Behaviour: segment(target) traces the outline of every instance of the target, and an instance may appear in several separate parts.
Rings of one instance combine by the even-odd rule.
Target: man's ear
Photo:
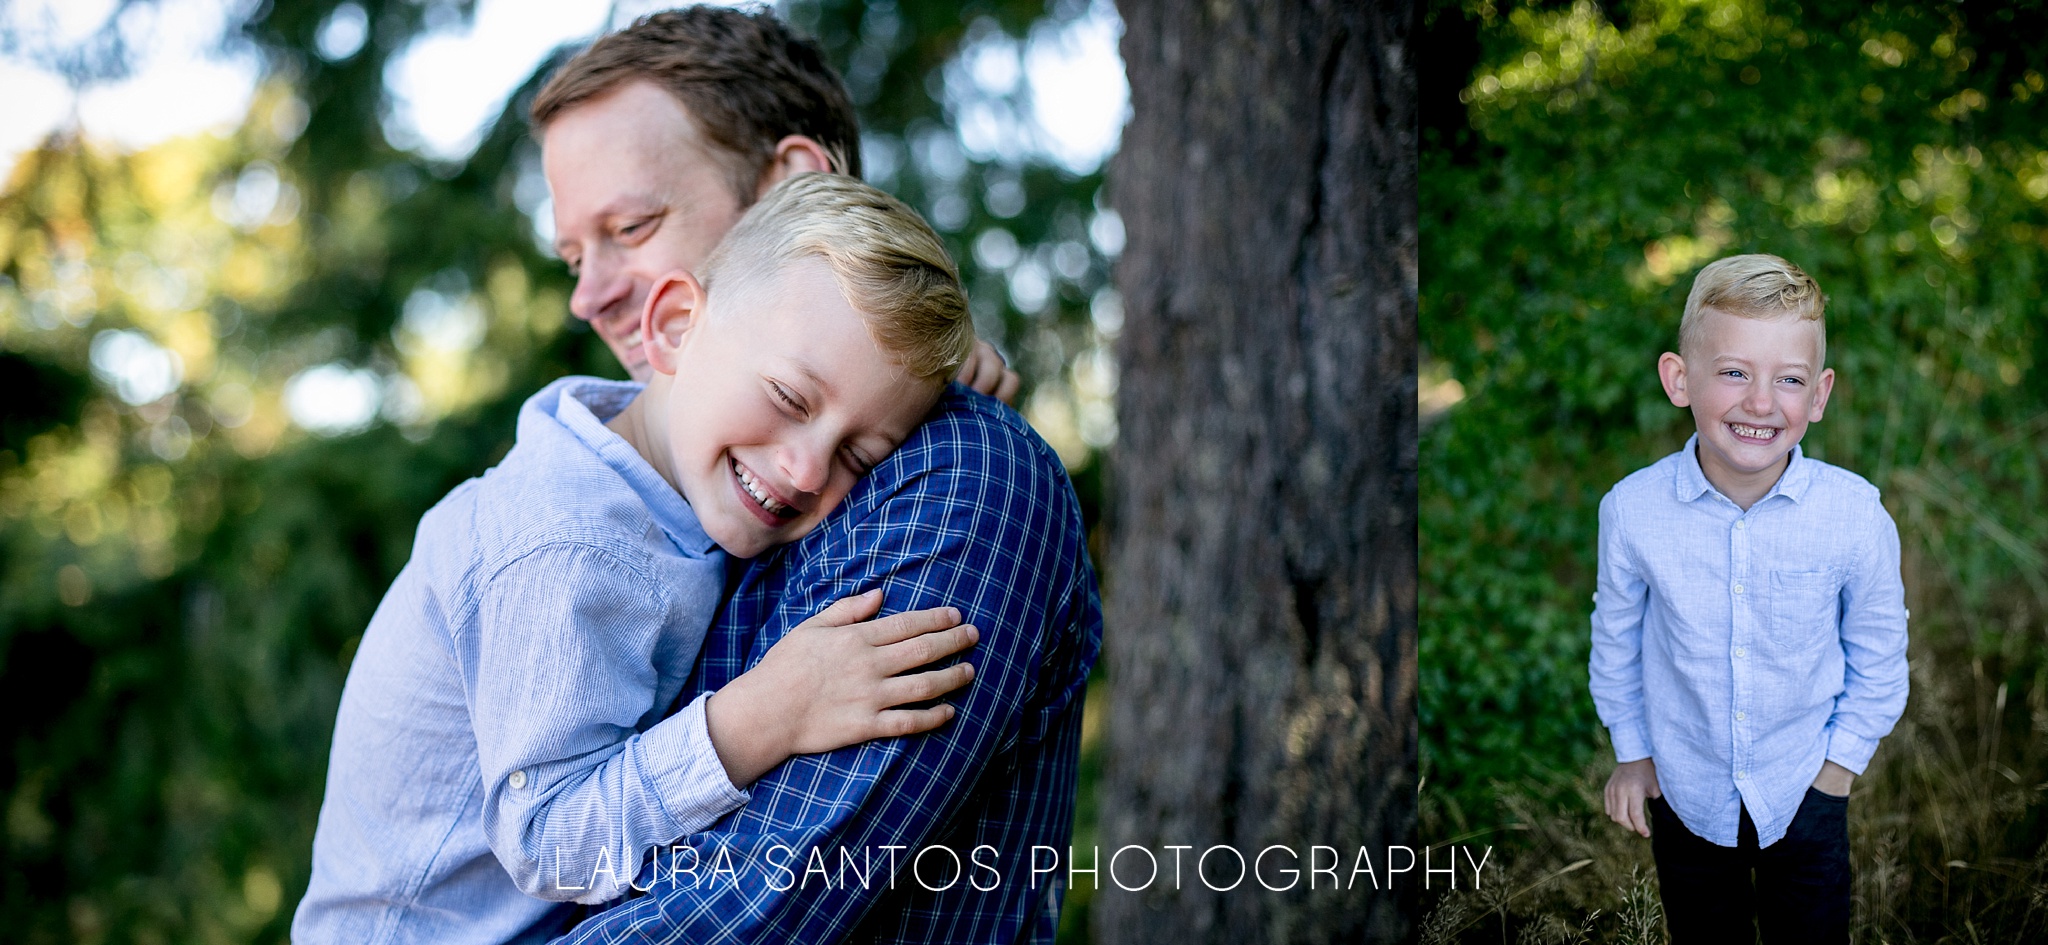
[[[789,177],[806,172],[837,172],[827,151],[814,139],[801,135],[789,135],[777,142],[772,157],[760,176],[756,196],[757,200],[776,184]]]
[[[1809,410],[1808,423],[1821,421],[1835,378],[1835,373],[1830,367],[1822,371],[1816,381],[1814,402]]]
[[[643,312],[641,329],[643,350],[650,366],[661,373],[674,374],[678,368],[678,356],[690,331],[703,321],[708,296],[701,283],[688,271],[676,270],[661,277],[651,286]]]
[[[1658,372],[1665,392],[1673,405],[1682,408],[1689,407],[1689,396],[1686,391],[1686,369],[1684,360],[1680,354],[1665,351],[1658,360]]]

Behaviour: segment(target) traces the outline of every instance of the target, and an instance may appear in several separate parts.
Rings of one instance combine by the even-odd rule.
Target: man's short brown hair
[[[646,15],[629,27],[602,37],[561,67],[537,94],[529,113],[537,134],[564,112],[636,80],[645,80],[675,95],[725,165],[730,186],[742,208],[753,204],[762,173],[773,158],[775,144],[786,136],[800,133],[819,142],[839,172],[857,177],[861,174],[857,118],[843,83],[814,42],[795,33],[768,11],[696,6]]]

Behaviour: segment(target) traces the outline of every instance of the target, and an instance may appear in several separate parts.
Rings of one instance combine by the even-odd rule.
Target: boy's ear
[[[678,355],[690,330],[699,325],[704,317],[708,295],[699,281],[690,272],[678,270],[661,277],[651,286],[643,312],[641,331],[643,352],[653,370],[672,375],[678,370]]]
[[[1658,372],[1665,392],[1674,406],[1684,408],[1689,407],[1689,396],[1686,391],[1686,371],[1684,359],[1678,353],[1664,352],[1658,360]]]
[[[796,174],[808,172],[836,172],[828,152],[815,140],[805,135],[789,135],[777,142],[770,160],[760,176],[756,196],[757,200],[776,184]]]
[[[1835,373],[1830,367],[1823,370],[1816,379],[1814,401],[1809,410],[1808,423],[1821,421],[1835,378]]]

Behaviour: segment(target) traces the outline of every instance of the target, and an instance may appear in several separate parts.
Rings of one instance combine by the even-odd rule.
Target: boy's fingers
[[[1646,799],[1639,798],[1632,804],[1630,812],[1631,818],[1634,822],[1633,826],[1637,833],[1646,838],[1650,836],[1649,818]]]
[[[979,392],[987,393],[991,391],[989,361],[996,360],[992,346],[985,341],[977,340],[973,348],[962,364],[956,380]]]
[[[878,589],[836,600],[812,618],[803,621],[802,625],[839,627],[846,626],[866,620],[879,610],[882,600],[882,593]]]
[[[1006,369],[992,396],[1006,404],[1012,403],[1021,385],[1021,377],[1016,371]]]
[[[929,700],[960,688],[972,680],[974,671],[971,664],[962,663],[951,667],[905,676],[892,678],[888,683],[885,697],[891,706]]]
[[[947,626],[943,624],[929,632],[881,647],[879,667],[883,672],[892,675],[925,665],[963,651],[978,643],[979,631],[971,625]]]
[[[971,364],[973,375],[969,385],[984,393],[993,392],[994,382],[1000,378],[1000,361],[988,352],[977,351],[976,355]]]
[[[877,714],[876,737],[896,737],[928,731],[942,726],[954,716],[955,710],[950,704],[944,704],[922,709],[893,709]]]
[[[959,624],[961,617],[957,608],[941,607],[895,614],[872,621],[863,628],[863,638],[871,645],[881,647],[905,641]]]

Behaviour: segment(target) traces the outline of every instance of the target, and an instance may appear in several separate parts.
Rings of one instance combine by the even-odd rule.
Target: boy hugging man
[[[881,589],[833,588],[845,597],[779,641],[751,671],[672,714],[725,589],[727,555],[747,558],[804,535],[921,422],[974,342],[956,272],[935,234],[902,203],[849,177],[810,173],[786,179],[751,208],[696,273],[674,272],[652,284],[641,318],[641,344],[653,377],[642,385],[571,377],[549,385],[521,408],[516,444],[500,465],[455,490],[422,518],[412,555],[367,627],[342,696],[313,854],[313,878],[292,926],[295,942],[503,942],[538,940],[559,932],[578,902],[599,903],[624,896],[648,851],[705,828],[749,799],[744,788],[790,756],[933,729],[953,717],[950,705],[890,708],[934,698],[970,681],[968,664],[904,675],[978,641],[953,607],[869,619],[882,607]]]
[[[1810,423],[1820,420],[1835,377],[1824,365],[1823,293],[1805,272],[1773,255],[1743,255],[1718,260],[1699,272],[1685,306],[1678,353],[1664,353],[1657,366],[1671,403],[1692,410],[1697,430],[1681,450],[1620,481],[1600,503],[1597,592],[1592,620],[1591,691],[1619,763],[1604,792],[1607,814],[1650,839],[1673,943],[1753,942],[1847,943],[1851,891],[1846,813],[1850,786],[1903,711],[1907,693],[1906,622],[1896,529],[1873,486],[1853,473],[1805,456],[1797,445]]]

